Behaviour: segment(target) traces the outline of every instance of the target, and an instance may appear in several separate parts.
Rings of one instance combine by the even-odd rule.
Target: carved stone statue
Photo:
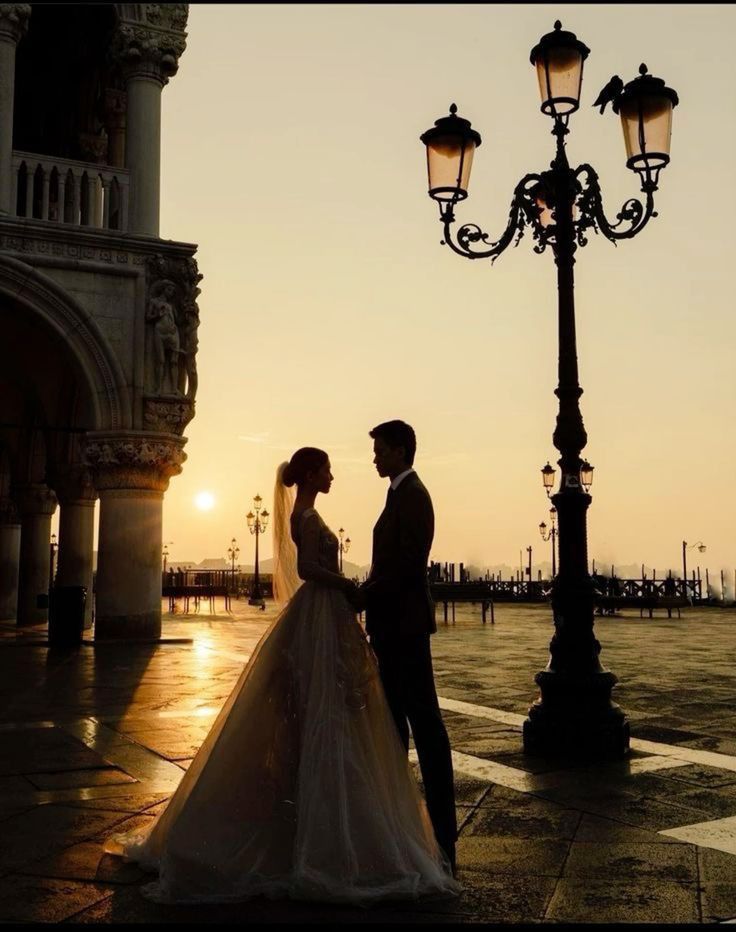
[[[151,288],[146,313],[146,320],[150,324],[152,356],[152,390],[154,394],[163,395],[176,394],[178,390],[178,376],[180,345],[175,306],[176,285],[171,280],[164,279],[154,283]]]
[[[155,396],[175,396],[193,403],[198,385],[196,358],[198,343],[199,312],[197,302],[200,291],[198,284],[202,277],[194,260],[157,254],[147,258],[148,299],[146,313],[150,336],[147,387],[149,394]],[[150,418],[160,419],[160,409],[149,409]]]
[[[192,303],[185,308],[180,327],[181,359],[179,369],[178,391],[189,400],[194,400],[197,389],[197,377],[196,356],[198,348],[198,336],[197,331],[200,324],[197,303]]]

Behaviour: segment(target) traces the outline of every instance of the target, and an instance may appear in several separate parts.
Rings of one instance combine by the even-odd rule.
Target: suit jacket
[[[435,632],[434,607],[430,592],[427,567],[434,531],[434,516],[432,502],[428,492],[416,473],[410,473],[391,494],[388,501],[374,528],[372,562],[370,572],[363,591],[366,603],[366,630],[369,635],[380,634],[410,635]]]

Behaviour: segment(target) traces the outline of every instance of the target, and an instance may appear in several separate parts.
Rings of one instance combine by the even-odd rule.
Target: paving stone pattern
[[[733,666],[736,609],[688,609],[678,618],[639,619],[637,611],[595,620],[603,664],[620,678],[614,697],[629,717],[634,745],[628,762],[591,763],[531,758],[522,753],[521,722],[537,693],[533,678],[546,664],[552,625],[548,607],[497,605],[494,624],[482,625],[479,606],[458,607],[455,625],[441,623],[432,643],[437,685],[456,761],[456,787],[460,836],[456,858],[464,894],[456,901],[386,905],[369,910],[259,899],[229,906],[175,907],[150,903],[139,892],[146,878],[136,866],[103,854],[102,843],[109,833],[149,822],[161,811],[196,753],[252,650],[276,614],[271,604],[264,613],[236,600],[232,614],[164,615],[164,642],[154,645],[93,645],[50,651],[43,630],[0,625],[0,922],[135,923],[551,923],[711,923],[736,918],[736,679]],[[688,826],[687,841],[663,833]]]

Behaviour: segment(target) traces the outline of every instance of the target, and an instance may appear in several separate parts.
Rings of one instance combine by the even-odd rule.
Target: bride
[[[433,835],[431,824],[381,686],[376,660],[349,601],[357,586],[338,571],[338,541],[313,506],[318,493],[328,493],[333,479],[328,455],[306,446],[278,468],[274,498],[274,596],[286,604],[261,639],[165,810],[144,830],[110,837],[104,851],[138,862],[143,869],[159,872],[157,881],[144,887],[144,894],[160,902],[222,902],[242,900],[255,895],[365,905],[385,900],[458,895],[461,889]]]

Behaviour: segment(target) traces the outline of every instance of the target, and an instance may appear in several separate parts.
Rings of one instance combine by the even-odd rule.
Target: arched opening
[[[0,378],[0,508],[9,504],[18,512],[0,523],[0,578],[6,597],[0,597],[0,616],[17,619],[18,626],[44,624],[53,563],[49,546],[52,514],[60,503],[59,572],[64,571],[65,585],[82,585],[92,593],[94,521],[94,495],[87,494],[84,454],[88,432],[96,430],[114,430],[130,426],[130,404],[124,377],[118,362],[88,314],[52,280],[19,261],[0,256],[0,325],[14,351],[5,358]],[[84,623],[91,624],[91,600]]]

